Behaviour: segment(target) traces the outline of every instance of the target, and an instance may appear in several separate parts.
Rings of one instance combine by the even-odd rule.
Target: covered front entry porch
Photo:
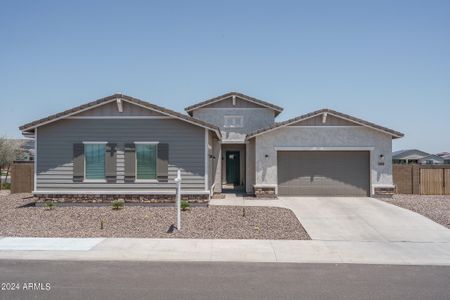
[[[222,144],[221,175],[222,193],[240,191],[245,192],[246,172],[246,144]]]

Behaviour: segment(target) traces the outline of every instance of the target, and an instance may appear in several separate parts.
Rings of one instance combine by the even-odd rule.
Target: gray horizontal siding
[[[37,191],[50,191],[71,190],[75,191],[90,190],[121,190],[140,191],[171,190],[175,189],[174,180],[179,167],[182,171],[182,189],[187,190],[204,190],[205,180],[204,152],[205,148],[205,132],[203,128],[174,119],[66,119],[38,128],[37,157]],[[137,141],[156,141],[169,144],[169,182],[141,183],[124,183],[124,156],[123,147],[125,143],[131,143]],[[100,141],[118,143],[117,162],[117,183],[91,183],[87,182],[73,183],[73,144],[84,141]]]
[[[113,101],[95,108],[79,113],[73,116],[134,116],[165,116],[159,113],[130,103],[123,100],[122,103],[122,112],[119,112],[118,109],[117,102]]]

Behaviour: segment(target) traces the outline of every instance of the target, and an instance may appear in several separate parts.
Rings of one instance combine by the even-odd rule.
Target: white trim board
[[[244,140],[222,140],[218,142],[220,142],[220,144],[246,144],[246,141]]]
[[[157,141],[135,141],[134,144],[158,144],[161,142]]]
[[[135,105],[145,108],[149,110],[155,111],[167,116],[175,118],[197,126],[205,128],[205,129],[215,131],[219,138],[221,135],[220,131],[217,131],[213,129],[197,123],[171,114],[166,112],[153,109],[151,109],[143,105],[129,101],[125,99],[122,99],[122,100]]]
[[[208,151],[209,140],[208,135],[208,129],[205,128],[205,145],[204,149],[205,153],[205,177],[205,190],[208,190],[209,179],[208,168],[209,168],[208,163],[209,162]]]
[[[190,112],[204,107],[224,100],[229,98],[233,96],[237,97],[239,99],[253,103],[262,107],[268,108],[269,109],[273,111],[276,111],[280,113],[282,112],[282,108],[281,110],[275,108],[268,105],[263,104],[244,97],[237,95],[228,95],[219,98],[213,101],[206,101],[208,102],[201,105],[197,105],[199,106],[194,105],[192,105],[196,107],[189,109],[184,110],[187,112]]]
[[[262,107],[258,108],[250,107],[241,107],[243,108],[237,107],[215,107],[217,108],[209,107],[201,107],[203,108],[198,108],[199,111],[203,111],[218,110],[231,110],[235,111],[246,110],[255,110],[268,109],[270,108]],[[197,110],[196,108],[195,110]]]
[[[48,194],[50,195],[55,194],[59,195],[62,194],[73,195],[86,194],[103,195],[101,194],[108,195],[166,195],[174,195],[176,194],[175,190],[163,190],[145,191],[131,190],[127,191],[121,190],[82,190],[78,191],[68,190],[44,191],[46,190],[38,191],[34,190],[32,193],[36,195],[43,195]],[[211,192],[208,190],[202,191],[198,191],[192,190],[194,191],[182,191],[181,194],[186,195],[206,195]]]
[[[37,161],[38,157],[37,152],[37,148],[38,144],[37,139],[38,132],[37,127],[34,132],[34,175],[34,184],[33,182],[34,188],[32,189],[36,190],[37,188]]]
[[[22,132],[37,128],[42,126],[59,120],[64,119],[70,116],[72,116],[91,109],[113,102],[117,100],[117,98],[115,98],[110,100],[109,100],[102,103],[98,104],[79,110],[75,112],[69,113],[66,115],[58,117],[57,118],[42,122],[33,126],[28,127],[22,130]]]
[[[286,127],[284,127],[289,129],[310,128],[357,128],[364,127],[361,125],[315,125],[317,126],[311,125],[304,125],[306,126],[298,125],[291,125]]]
[[[70,116],[72,117],[67,117],[67,119],[174,119],[173,117],[163,116]]]
[[[372,152],[376,148],[372,147],[309,147],[289,146],[281,146],[279,147],[275,147],[273,148],[277,151],[368,151]]]
[[[263,134],[264,134],[283,128],[289,127],[293,127],[288,125],[302,122],[307,120],[321,115],[325,113],[324,112],[320,112],[313,115],[297,120],[292,119],[291,121],[283,125],[268,129],[246,137],[247,140]],[[327,114],[337,118],[345,120],[359,125],[382,133],[388,135],[392,137],[400,138],[402,136],[395,135],[397,134],[390,133],[386,131],[357,121],[352,119],[346,118],[342,116],[335,114],[331,112],[326,112]],[[319,126],[312,126],[318,128],[324,127],[326,126],[322,126],[318,125]],[[305,127],[303,126],[298,126],[301,127]],[[336,126],[331,126],[334,127]]]
[[[123,101],[128,103],[134,105],[144,108],[148,110],[157,112],[165,116],[183,121],[215,132],[220,139],[221,137],[220,130],[212,128],[184,118],[178,116],[167,112],[145,106],[138,103],[133,102],[123,98],[118,97],[111,99],[104,102],[75,111],[62,116],[39,123],[23,129],[21,132],[24,133],[32,129],[35,129],[41,126],[58,121],[59,120],[67,118],[83,112],[115,101],[119,98]],[[192,118],[187,116],[185,117]]]

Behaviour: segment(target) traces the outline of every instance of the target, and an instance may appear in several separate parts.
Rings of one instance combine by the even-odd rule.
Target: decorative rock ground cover
[[[439,196],[417,195],[410,195],[403,194],[399,195],[394,195],[392,199],[382,199],[385,201],[393,204],[400,207],[405,208],[418,213],[427,217],[438,223],[450,228],[450,196]]]
[[[53,210],[48,210],[44,207],[23,206],[33,202],[33,198],[28,194],[0,195],[0,236],[47,237],[125,237],[148,238],[192,238],[215,239],[284,239],[301,240],[310,239],[308,235],[292,211],[284,208],[266,207],[245,207],[227,206],[193,207],[188,211],[182,212],[182,230],[168,233],[168,228],[175,222],[176,212],[174,207],[126,206],[119,210],[112,210],[112,206],[56,206]]]

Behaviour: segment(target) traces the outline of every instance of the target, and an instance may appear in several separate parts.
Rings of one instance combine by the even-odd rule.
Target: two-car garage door
[[[278,163],[278,195],[325,196],[370,196],[370,155],[368,151],[278,151],[277,157]]]

